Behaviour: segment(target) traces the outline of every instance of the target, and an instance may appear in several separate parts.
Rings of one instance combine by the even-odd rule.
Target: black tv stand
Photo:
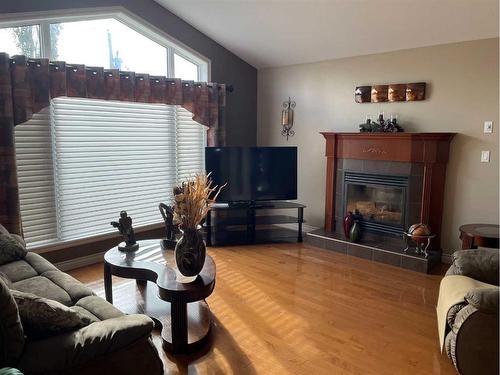
[[[304,223],[303,212],[306,206],[298,203],[283,201],[273,201],[271,202],[234,202],[227,204],[215,204],[210,210],[205,221],[206,240],[207,246],[235,244],[249,244],[282,241],[292,241],[302,242],[302,224]],[[270,210],[289,210],[291,209],[297,209],[297,216],[290,216],[282,213],[274,214]],[[289,224],[291,223],[297,224],[297,231],[276,226],[276,224]]]

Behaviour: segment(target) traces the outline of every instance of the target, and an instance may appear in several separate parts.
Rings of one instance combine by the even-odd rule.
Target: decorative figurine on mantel
[[[118,229],[120,233],[123,237],[124,241],[119,244],[117,248],[121,251],[128,252],[136,251],[139,248],[139,244],[136,243],[135,235],[134,230],[132,226],[132,218],[128,216],[126,211],[120,211],[120,218],[118,222],[112,222],[110,223],[113,227]]]
[[[404,129],[398,124],[397,120],[397,116],[391,114],[391,118],[388,121],[384,119],[384,113],[380,111],[378,118],[378,122],[371,120],[370,116],[366,116],[366,122],[359,125],[360,132],[393,132],[391,133],[400,132],[404,132]]]

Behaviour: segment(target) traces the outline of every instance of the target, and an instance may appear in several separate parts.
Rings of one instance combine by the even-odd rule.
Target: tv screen
[[[276,200],[288,200],[297,199],[297,147],[207,147],[205,158],[206,173],[211,173],[212,180],[218,185],[228,183],[217,198],[219,202],[255,201]]]

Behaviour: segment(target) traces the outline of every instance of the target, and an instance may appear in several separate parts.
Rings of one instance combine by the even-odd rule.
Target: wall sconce
[[[283,128],[281,132],[282,136],[286,136],[287,139],[295,134],[293,130],[291,130],[293,126],[294,122],[294,109],[296,105],[295,101],[291,101],[290,96],[288,101],[283,102],[282,119],[281,124]]]

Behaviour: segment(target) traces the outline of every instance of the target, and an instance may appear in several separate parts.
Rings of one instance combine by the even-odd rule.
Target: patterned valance
[[[61,96],[149,103],[159,103],[182,106],[193,114],[193,120],[208,127],[208,144],[212,146],[225,146],[225,120],[226,88],[224,84],[197,82],[138,73],[107,69],[44,59],[34,59],[23,56],[14,56],[10,58],[7,53],[0,53],[0,221],[9,231],[21,234],[18,190],[14,140],[14,127],[31,119],[33,115],[49,105],[51,99]]]

